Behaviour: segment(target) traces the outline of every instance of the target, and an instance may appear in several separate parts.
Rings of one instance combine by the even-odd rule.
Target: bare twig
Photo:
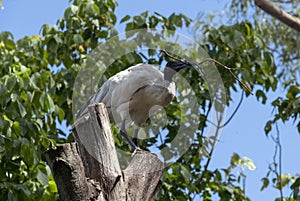
[[[272,135],[272,140],[274,141],[275,145],[275,152],[273,156],[274,171],[273,169],[273,171],[277,178],[278,182],[278,188],[280,192],[280,200],[283,201],[284,201],[282,185],[282,179],[281,181],[282,171],[282,148],[280,140],[280,134],[277,122],[275,125],[276,127],[276,137],[273,137]],[[277,161],[278,159],[278,163]]]
[[[268,0],[255,0],[255,2],[256,6],[257,6],[275,18],[279,20],[290,27],[299,32],[300,32],[300,19],[292,16],[286,12],[282,10],[277,6],[270,1]]]
[[[207,121],[216,127],[218,127],[222,128],[226,126],[232,119],[235,115],[240,107],[243,100],[244,94],[244,93],[243,91],[239,102],[235,109],[231,115],[223,125],[219,126],[209,120],[207,120]]]
[[[293,1],[283,0],[273,0],[273,2],[282,3],[287,3],[288,4],[293,3]]]
[[[232,71],[233,70],[239,70],[241,69],[227,67],[227,66],[223,64],[218,61],[211,58],[206,58],[199,63],[190,62],[186,61],[182,61],[182,60],[171,55],[165,50],[160,50],[169,57],[175,60],[183,62],[187,64],[189,64],[193,66],[197,65],[198,68],[200,68],[200,69],[196,69],[199,71],[200,70],[201,72],[201,67],[200,67],[203,63],[208,62],[213,62],[221,66],[229,72],[234,78],[242,87],[244,89],[248,92],[253,95],[251,88],[245,84],[240,80],[239,79]]]
[[[221,66],[227,70],[242,87],[244,89],[249,92],[249,93],[253,95],[252,90],[250,87],[245,84],[240,80],[239,79],[232,71],[233,70],[239,70],[236,68],[230,68],[223,64],[219,62],[218,61],[211,58],[207,58],[205,59],[197,65],[200,65],[208,61],[211,62],[213,62]]]
[[[162,52],[167,56],[175,60],[180,61],[185,63],[185,61],[183,61],[179,58],[173,56],[169,54],[166,50],[162,49],[161,52]],[[188,63],[187,61],[186,63]]]
[[[201,175],[198,180],[195,181],[195,184],[196,186],[202,182],[204,178],[204,176],[208,169],[208,167],[210,163],[212,157],[213,151],[214,153],[215,145],[216,145],[219,134],[220,127],[217,127],[217,130],[216,130],[214,138],[212,143],[210,152],[209,153],[208,158],[204,166],[204,169]]]

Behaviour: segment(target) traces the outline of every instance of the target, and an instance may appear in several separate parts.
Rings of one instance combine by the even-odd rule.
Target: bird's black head
[[[186,68],[190,68],[194,67],[189,63],[187,62],[175,61],[169,61],[166,65],[164,72],[164,79],[169,81],[170,82],[171,82],[173,77],[175,73],[180,71],[182,69]]]
[[[186,62],[178,61],[169,61],[166,65],[166,67],[170,68],[177,72],[178,72],[183,69],[185,68],[189,68],[193,67],[190,63]]]

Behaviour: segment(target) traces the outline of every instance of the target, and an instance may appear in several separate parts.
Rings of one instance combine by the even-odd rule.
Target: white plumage
[[[163,73],[150,64],[138,64],[116,74],[106,81],[102,86],[88,101],[80,110],[77,114],[77,118],[87,113],[87,106],[91,104],[101,102],[105,104],[109,113],[110,120],[118,125],[121,129],[121,133],[123,136],[134,149],[138,147],[128,137],[125,130],[127,127],[133,123],[135,124],[135,137],[137,136],[138,130],[147,119],[149,116],[149,112],[152,107],[156,105],[165,106],[169,104],[173,98],[175,93],[175,84],[172,80],[173,75],[181,69],[189,67],[193,67],[189,64],[180,62],[168,62]]]

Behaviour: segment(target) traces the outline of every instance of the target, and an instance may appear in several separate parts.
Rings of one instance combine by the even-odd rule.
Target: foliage
[[[70,6],[65,10],[64,17],[58,20],[56,26],[44,25],[41,30],[41,36],[25,37],[15,42],[12,34],[7,32],[0,33],[0,68],[1,72],[0,91],[3,97],[0,101],[0,200],[54,200],[58,198],[56,186],[43,154],[47,148],[73,140],[72,136],[58,129],[58,125],[63,122],[70,126],[74,121],[72,111],[73,104],[72,99],[74,82],[80,66],[85,62],[88,55],[98,46],[119,34],[115,27],[118,21],[115,14],[117,2],[113,0],[72,0]],[[266,104],[267,92],[283,88],[287,91],[285,97],[279,97],[271,103],[277,109],[273,119],[267,122],[265,132],[269,133],[273,124],[279,120],[286,121],[292,118],[298,123],[298,129],[300,133],[299,112],[300,108],[299,83],[296,70],[289,64],[294,64],[293,58],[299,56],[299,50],[295,51],[291,46],[299,41],[292,30],[288,30],[288,34],[283,34],[283,27],[279,33],[274,21],[262,23],[254,18],[254,20],[241,20],[221,26],[209,26],[210,22],[201,19],[197,21],[196,31],[201,30],[202,36],[196,38],[209,56],[230,67],[235,67],[235,74],[254,89],[253,93],[262,104]],[[167,167],[163,176],[163,189],[158,200],[192,200],[199,197],[203,200],[211,200],[213,196],[218,196],[220,200],[250,200],[245,196],[241,180],[244,178],[243,167],[254,168],[254,164],[247,158],[242,158],[235,154],[231,158],[229,168],[210,170],[208,166],[215,138],[205,137],[208,116],[212,105],[207,87],[195,71],[185,71],[181,75],[187,77],[195,92],[201,113],[197,120],[200,124],[193,143],[185,154],[175,163]],[[118,22],[126,24],[127,37],[138,39],[141,43],[133,44],[137,47],[150,47],[147,53],[136,51],[124,55],[113,63],[104,74],[109,77],[131,65],[141,62],[159,64],[169,59],[164,55],[157,55],[158,49],[173,47],[184,58],[200,59],[194,55],[194,49],[187,50],[177,44],[163,41],[164,37],[169,37],[178,29],[190,26],[191,20],[186,15],[174,13],[167,17],[160,14],[147,11],[135,16],[126,15]],[[180,113],[179,100],[175,99],[167,110],[169,123],[165,128],[168,132],[166,143],[174,137],[178,129]],[[240,87],[236,80],[224,69],[220,67],[219,70],[229,98],[226,104],[230,104],[230,94],[232,90],[237,91]],[[286,174],[281,174],[278,188],[282,188],[290,182],[295,200],[299,195],[299,178]],[[145,41],[142,35],[135,34],[134,30],[142,28],[154,28],[162,30],[156,41]],[[116,144],[121,147],[126,147],[125,143],[116,136]],[[159,139],[151,139],[144,144],[151,147]],[[241,168],[240,174],[236,175],[231,171],[239,165]],[[262,189],[268,186],[269,182],[267,176],[263,181]],[[241,9],[244,13],[249,4],[241,4]],[[121,51],[125,51],[128,44],[117,48]],[[274,57],[282,58],[281,63],[276,63]],[[288,71],[282,65],[289,65]],[[240,4],[233,0],[233,4]],[[277,41],[271,39],[281,38]],[[274,52],[274,48],[279,52]]]
[[[64,111],[59,104],[54,103],[54,99],[59,97],[55,95],[56,84],[59,84],[59,80],[56,81],[47,64],[42,46],[42,40],[40,36],[26,37],[15,43],[11,34],[6,32],[0,34],[1,74],[1,78],[0,85],[2,97],[1,101],[0,134],[1,151],[0,156],[1,170],[1,174],[0,196],[1,200],[24,200],[24,198],[35,200],[41,197],[45,200],[53,199],[57,197],[55,184],[48,166],[44,162],[43,153],[45,149],[56,144],[57,137],[59,133],[56,128],[56,118],[62,121],[64,117]]]
[[[263,85],[263,89],[258,89],[255,94],[264,105],[268,98],[268,89],[279,91],[283,94],[277,97],[273,100],[271,100],[271,104],[274,108],[273,118],[265,123],[265,134],[269,137],[271,132],[280,132],[273,129],[280,121],[284,123],[288,121],[292,121],[300,134],[300,122],[299,118],[300,108],[300,93],[299,89],[300,71],[300,54],[298,46],[299,42],[299,33],[265,13],[254,5],[254,1],[250,1],[244,0],[240,1],[232,0],[227,6],[226,19],[223,15],[215,16],[200,16],[199,20],[196,25],[196,34],[198,30],[210,30],[222,23],[236,24],[243,21],[248,20],[256,33],[257,39],[261,41],[257,44],[262,44],[272,53],[274,62],[276,64],[275,75],[270,77],[267,74],[267,79],[271,79]],[[270,165],[270,169],[266,177],[262,179],[263,183],[262,190],[266,188],[270,183],[282,193],[282,189],[290,184],[290,188],[293,192],[293,198],[287,200],[299,200],[299,186],[296,182],[300,175],[292,176],[288,174],[281,173],[278,168],[281,164],[280,156],[277,161]],[[293,16],[299,18],[299,8],[298,1],[280,1],[273,1],[279,7]],[[208,41],[209,37],[203,36],[201,40]],[[276,147],[281,146],[279,141],[275,140]],[[275,177],[269,180],[269,177],[275,173]],[[289,182],[280,182],[281,178]],[[270,59],[264,58],[264,62],[268,61]],[[278,200],[283,199],[283,194],[281,196]],[[210,18],[211,21],[205,20]],[[224,19],[228,20],[226,23]]]
[[[270,132],[272,124],[276,123],[280,119],[283,123],[292,118],[296,124],[297,122],[298,131],[300,131],[300,123],[299,118],[297,118],[300,111],[300,105],[299,103],[300,99],[299,82],[300,62],[299,64],[300,53],[297,47],[300,42],[298,32],[288,27],[279,21],[269,16],[259,9],[254,8],[253,1],[250,5],[248,1],[237,1],[233,0],[230,8],[237,7],[243,8],[238,11],[240,18],[238,19],[231,15],[232,20],[252,19],[255,26],[255,28],[263,40],[263,42],[272,53],[277,62],[276,77],[280,83],[280,89],[285,91],[285,97],[278,97],[272,101],[272,105],[276,113],[273,120],[268,121],[265,130],[267,135]],[[287,2],[283,1],[276,1],[278,6],[292,15],[292,16],[299,17],[299,7],[297,1],[291,1]]]

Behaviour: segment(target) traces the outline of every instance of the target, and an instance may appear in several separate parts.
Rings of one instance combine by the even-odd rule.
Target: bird
[[[81,107],[77,113],[76,118],[77,119],[88,113],[88,105],[101,102],[105,104],[107,108],[109,116],[111,122],[116,124],[120,129],[120,133],[127,142],[132,148],[133,150],[140,149],[137,145],[137,139],[139,130],[148,118],[150,109],[153,111],[153,107],[158,105],[164,107],[170,103],[175,95],[175,84],[173,80],[173,76],[182,69],[194,67],[191,63],[183,61],[168,61],[163,72],[159,70],[152,65],[141,63],[130,67],[118,73],[111,77],[100,87],[96,93],[91,96],[85,104]],[[125,129],[134,123],[134,136],[132,140],[128,137]]]

